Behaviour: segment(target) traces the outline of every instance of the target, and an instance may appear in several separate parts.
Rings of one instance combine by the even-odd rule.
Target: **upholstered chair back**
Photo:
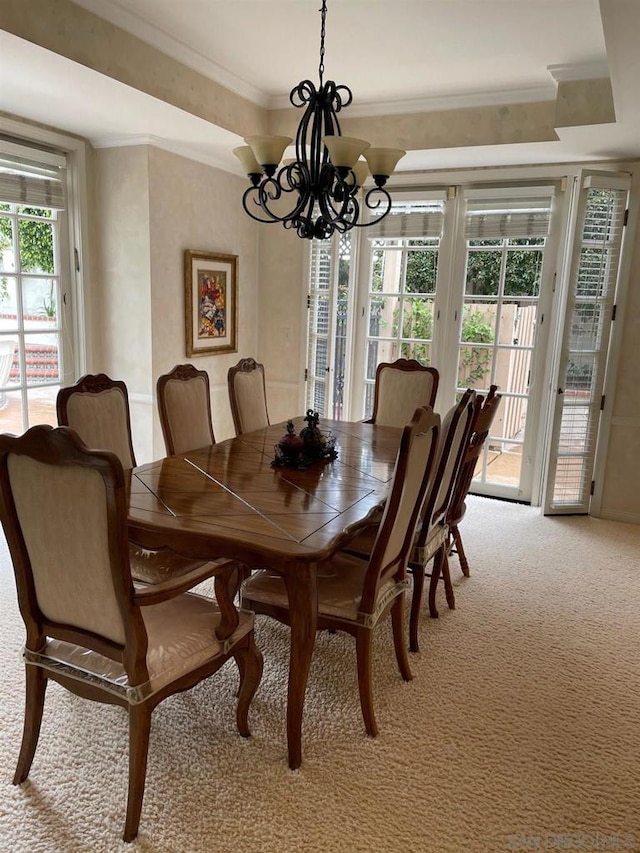
[[[181,454],[216,443],[211,418],[209,377],[206,371],[200,371],[190,364],[175,366],[170,373],[160,376],[157,382],[157,402],[167,455]]]
[[[251,358],[241,359],[238,364],[229,369],[228,376],[229,397],[236,435],[254,431],[265,427],[269,425],[266,397],[264,366]]]
[[[438,438],[441,418],[428,407],[415,410],[413,417],[404,428],[391,486],[371,554],[362,609],[365,609],[365,601],[368,597],[367,592],[374,598],[372,584],[378,585],[391,574],[404,571],[413,541],[415,529],[423,499],[437,458]]]
[[[111,379],[104,374],[88,375],[83,376],[75,385],[60,390],[57,399],[57,415],[59,425],[68,426],[76,432],[89,448],[108,450],[116,454],[125,470],[136,466],[132,442],[129,405],[127,389],[124,382]]]
[[[125,642],[124,626],[114,590],[109,553],[109,539],[105,484],[99,472],[88,468],[54,466],[23,456],[11,455],[8,460],[8,474],[20,527],[29,546],[29,558],[38,608],[48,621],[75,626],[99,634],[121,645]]]
[[[374,411],[370,421],[379,425],[402,427],[410,420],[416,408],[420,406],[434,406],[439,380],[439,375],[436,369],[422,365],[415,360],[400,359],[395,362],[379,364],[376,371],[376,380],[374,404]]]

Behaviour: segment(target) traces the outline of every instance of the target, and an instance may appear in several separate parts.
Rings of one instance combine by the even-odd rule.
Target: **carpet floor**
[[[462,530],[473,576],[463,579],[454,556],[452,563],[458,609],[449,611],[440,593],[440,619],[430,620],[425,604],[421,625],[421,653],[410,657],[415,680],[406,684],[399,678],[387,625],[377,631],[375,645],[375,703],[380,733],[376,740],[365,736],[359,708],[352,638],[340,635],[318,634],[305,706],[302,768],[294,773],[287,768],[284,720],[288,661],[288,629],[259,616],[256,639],[265,656],[264,677],[249,714],[253,737],[244,741],[234,729],[236,671],[231,663],[207,682],[160,705],[153,715],[146,789],[138,840],[122,843],[127,777],[127,720],[123,709],[83,701],[50,682],[38,750],[27,782],[19,788],[10,784],[21,739],[24,673],[19,651],[24,638],[5,541],[0,535],[0,852],[5,853],[110,853],[114,851],[182,853],[494,853],[512,850],[640,850],[640,526],[582,517],[544,518],[537,509],[475,497],[471,499]]]

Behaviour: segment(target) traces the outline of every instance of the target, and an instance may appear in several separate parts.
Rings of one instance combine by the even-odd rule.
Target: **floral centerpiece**
[[[272,462],[272,466],[283,467],[290,467],[303,470],[316,462],[336,459],[338,454],[335,445],[336,439],[330,432],[326,434],[319,429],[319,414],[309,408],[304,419],[307,425],[296,435],[294,421],[292,420],[287,421],[287,431],[275,447],[275,456]]]

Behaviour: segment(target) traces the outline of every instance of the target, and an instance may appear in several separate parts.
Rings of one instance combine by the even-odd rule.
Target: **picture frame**
[[[234,255],[187,249],[184,253],[185,319],[186,357],[237,352],[237,298],[238,256]]]

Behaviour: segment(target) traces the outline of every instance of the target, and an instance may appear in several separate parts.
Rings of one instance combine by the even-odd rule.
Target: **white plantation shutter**
[[[628,175],[594,173],[585,175],[581,186],[571,264],[568,298],[560,359],[545,510],[548,514],[588,512],[590,500],[607,356],[613,308],[620,264],[621,247],[630,179]]]
[[[332,248],[332,239],[326,240],[313,240],[311,246],[308,303],[307,374],[306,406],[317,411],[323,416],[327,415],[330,354],[332,343],[331,329],[332,300],[332,269],[333,265]]]

